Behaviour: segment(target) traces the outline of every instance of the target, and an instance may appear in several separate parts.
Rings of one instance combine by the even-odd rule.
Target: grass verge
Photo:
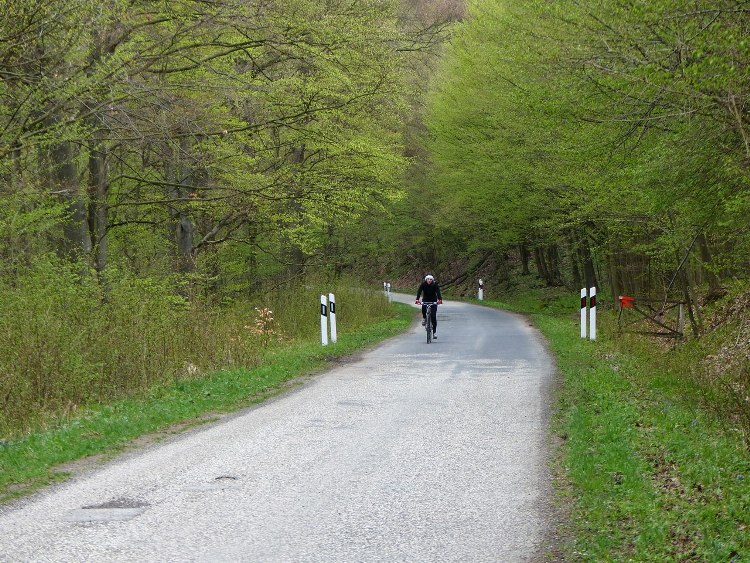
[[[203,378],[180,381],[153,389],[147,395],[89,409],[52,430],[33,433],[14,441],[0,442],[0,502],[6,502],[69,476],[64,464],[92,456],[111,457],[127,448],[136,438],[175,427],[183,428],[212,420],[211,414],[235,411],[262,401],[279,393],[300,376],[320,371],[331,361],[351,354],[404,331],[414,318],[414,308],[394,303],[394,317],[347,333],[339,333],[338,342],[324,348],[318,343],[295,343],[269,350],[258,366],[250,370],[238,369],[215,372]]]
[[[599,339],[595,342],[579,339],[577,299],[575,295],[544,296],[539,294],[492,305],[528,314],[547,339],[562,377],[553,431],[563,440],[554,464],[560,492],[570,515],[567,545],[562,547],[569,561],[750,561],[750,456],[739,430],[728,426],[698,406],[697,390],[674,354],[636,337],[614,338],[605,313]]]

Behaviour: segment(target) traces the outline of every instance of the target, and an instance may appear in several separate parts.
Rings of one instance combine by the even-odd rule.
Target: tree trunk
[[[700,333],[700,325],[695,313],[695,308],[697,305],[693,299],[693,295],[688,282],[686,273],[684,271],[680,273],[683,289],[683,294],[687,307],[688,315],[690,320],[693,336],[698,337]]]
[[[193,244],[195,228],[192,220],[181,204],[177,203],[172,209],[171,214],[175,224],[176,269],[177,273],[193,273],[196,269]],[[171,194],[172,199],[179,200],[185,198],[185,191],[182,186],[188,184],[191,179],[190,167],[184,163],[184,155],[188,154],[188,141],[184,137],[180,142],[180,149],[179,154],[172,150],[171,158],[167,158],[167,176],[172,185]]]
[[[679,272],[678,274],[682,288],[683,297],[687,305],[688,314],[691,324],[693,336],[698,337],[702,331],[702,316],[694,292],[688,272],[687,260],[680,260],[679,254],[677,255]]]
[[[93,250],[94,267],[100,275],[107,265],[107,230],[109,218],[108,201],[110,185],[109,157],[107,147],[103,139],[106,135],[102,130],[104,120],[101,114],[94,114],[88,120],[88,124],[94,132],[90,140],[88,202],[88,228]],[[92,75],[106,54],[112,54],[120,43],[125,33],[122,24],[115,23],[104,29],[95,26],[92,30],[92,49],[89,66],[86,72],[88,76]],[[84,109],[101,106],[101,102],[95,95],[84,105]]]
[[[89,255],[91,251],[91,241],[87,226],[85,206],[80,194],[80,187],[75,160],[75,152],[73,144],[69,141],[62,141],[52,147],[50,153],[51,177],[53,190],[67,206],[68,216],[63,225],[63,232],[64,238],[60,247],[61,255],[74,259]]]
[[[529,266],[530,254],[527,246],[524,242],[519,245],[519,252],[521,261],[522,269],[521,275],[530,275]]]
[[[726,291],[721,285],[719,278],[715,272],[709,268],[712,262],[712,258],[705,235],[701,234],[698,238],[697,243],[699,248],[701,260],[701,269],[704,277],[708,284],[708,293],[707,300],[711,300],[722,296]]]
[[[108,210],[107,199],[109,191],[109,165],[106,147],[96,139],[92,139],[92,147],[89,158],[89,198],[88,221],[90,237],[93,245],[94,265],[97,272],[101,274],[106,267],[107,253],[107,240]]]
[[[305,272],[306,255],[298,244],[291,242],[289,250],[289,276],[295,277]],[[299,174],[301,165],[304,161],[306,146],[303,144],[294,149],[289,157],[295,170],[295,174]],[[301,195],[299,192],[297,197],[290,202],[290,206],[298,215],[300,223],[305,220],[302,216],[302,206],[300,202]]]
[[[582,265],[584,282],[586,288],[594,287],[598,287],[598,282],[594,263],[592,257],[588,240],[586,237],[582,237],[579,242],[578,248],[579,252],[578,252]]]
[[[544,259],[544,253],[541,247],[537,246],[534,251],[534,255],[535,261],[537,268],[538,276],[546,282],[549,283],[549,273],[546,265]]]
[[[549,276],[547,282],[549,286],[556,287],[563,285],[562,279],[562,275],[560,267],[559,248],[555,243],[546,248],[547,264],[547,268]]]
[[[194,258],[193,247],[194,226],[191,218],[182,212],[179,212],[175,231],[177,250],[178,255],[177,270],[180,273],[191,273],[196,270],[196,266]]]
[[[572,280],[574,289],[583,287],[584,281],[579,266],[579,262],[578,258],[577,253],[573,253],[571,257],[571,268]]]

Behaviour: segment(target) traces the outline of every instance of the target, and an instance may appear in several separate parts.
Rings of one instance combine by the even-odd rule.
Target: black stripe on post
[[[321,304],[321,316],[327,316],[327,308],[325,304]]]
[[[586,298],[585,296],[581,298],[581,309],[585,309],[586,307]]]
[[[596,307],[596,297],[594,294],[590,299],[590,307]]]
[[[333,301],[331,301],[329,307],[331,315],[336,313],[335,308],[335,302]]]

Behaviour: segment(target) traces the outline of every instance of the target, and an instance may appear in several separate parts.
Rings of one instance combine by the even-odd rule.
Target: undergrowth
[[[319,294],[337,293],[338,306],[337,317],[341,326],[350,331],[392,316],[388,302],[380,292],[367,292],[346,282],[331,284],[309,281],[306,287],[290,286],[259,294],[253,299],[218,304],[191,294],[190,278],[139,278],[111,268],[104,278],[83,274],[78,266],[51,257],[17,271],[14,283],[0,280],[0,439],[12,439],[31,431],[54,427],[88,406],[143,394],[155,387],[200,378],[215,370],[258,366],[270,349],[319,338]]]

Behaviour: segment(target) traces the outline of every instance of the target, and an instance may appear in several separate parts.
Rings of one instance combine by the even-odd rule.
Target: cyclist
[[[424,296],[424,301],[436,303],[431,308],[431,317],[433,333],[433,338],[437,338],[436,334],[437,320],[436,313],[438,304],[442,304],[442,299],[439,286],[432,275],[428,274],[424,279],[418,289],[415,304],[421,304],[420,297]],[[427,306],[422,303],[422,313],[423,319],[422,324],[424,327],[426,320],[426,316]]]

